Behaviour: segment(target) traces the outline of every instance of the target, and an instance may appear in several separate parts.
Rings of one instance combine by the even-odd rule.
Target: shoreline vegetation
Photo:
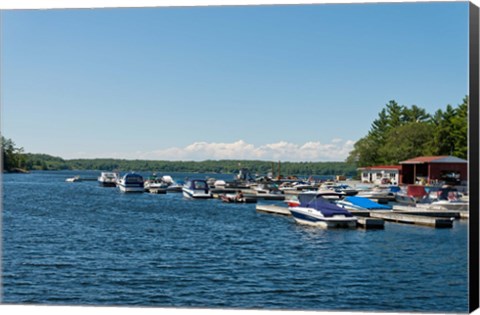
[[[276,176],[279,171],[283,175],[303,174],[314,175],[334,175],[355,176],[357,173],[356,166],[345,162],[280,162],[253,160],[217,160],[195,161],[168,161],[146,160],[104,159],[79,159],[65,160],[59,157],[55,157],[44,154],[36,154],[26,153],[23,168],[4,169],[5,172],[24,172],[40,170],[88,170],[111,171],[132,171],[179,172],[206,173],[236,173],[241,168],[247,168],[253,173],[266,174],[271,172]]]
[[[394,165],[403,160],[426,155],[453,155],[464,159],[468,159],[468,95],[462,101],[456,108],[448,104],[444,110],[438,109],[433,115],[428,113],[424,109],[414,105],[408,107],[397,103],[393,100],[387,103],[373,122],[367,135],[359,139],[345,161],[331,162],[301,162],[246,160],[169,161],[159,160],[135,160],[100,158],[92,159],[73,159],[67,160],[46,154],[24,153],[23,147],[17,147],[13,141],[2,136],[2,146],[3,172],[24,173],[33,170],[87,170],[120,171],[189,172],[208,173],[235,173],[241,168],[247,168],[254,173],[265,174],[270,172],[275,176],[281,174],[285,176],[302,174],[311,175],[330,175],[357,176],[357,167],[381,165]]]

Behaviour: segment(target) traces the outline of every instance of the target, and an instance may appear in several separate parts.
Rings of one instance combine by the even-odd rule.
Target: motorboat
[[[376,200],[380,203],[387,203],[390,201],[394,201],[396,197],[396,193],[393,192],[391,187],[385,187],[378,186],[367,189],[360,189],[356,195],[356,196]]]
[[[251,193],[246,193],[247,196],[259,199],[272,200],[283,200],[285,199],[285,195],[283,191],[279,189],[277,185],[273,183],[261,183],[251,187]]]
[[[257,201],[257,199],[244,196],[240,191],[239,193],[233,194],[225,194],[219,195],[220,198],[223,202],[228,203],[256,203]]]
[[[322,195],[309,193],[304,193],[298,195],[299,203],[297,206],[291,206],[288,208],[297,223],[318,226],[324,228],[356,228],[357,218],[348,211],[336,205],[325,199]]]
[[[77,182],[81,181],[81,180],[80,176],[73,176],[75,177],[68,178],[64,181],[68,182]]]
[[[118,181],[117,185],[122,192],[144,192],[144,180],[142,176],[138,174],[134,173],[129,173],[125,175]]]
[[[186,198],[195,199],[201,199],[212,198],[212,195],[209,189],[209,187],[206,181],[204,180],[199,179],[195,179],[193,180],[189,180],[183,185],[182,190],[183,194]]]
[[[166,193],[169,185],[168,183],[164,181],[162,177],[158,177],[154,175],[144,181],[144,187],[145,191],[147,191],[151,193]]]
[[[184,182],[178,182],[173,179],[170,175],[163,175],[162,178],[163,182],[168,183],[167,192],[182,192],[182,187],[183,189]]]
[[[319,186],[319,190],[332,190],[337,192],[341,192],[345,193],[345,195],[349,196],[353,196],[357,194],[358,194],[358,190],[346,184],[341,184],[334,182],[328,181],[323,183]]]
[[[431,203],[432,200],[429,197],[429,195],[425,189],[425,187],[421,185],[408,185],[407,187],[402,189],[395,194],[395,201],[401,205],[414,206],[420,203]]]
[[[309,183],[302,181],[296,181],[294,182],[283,182],[283,183],[279,185],[279,189],[285,192],[294,191],[294,192],[299,191],[303,191],[312,190],[316,187],[310,183]]]
[[[391,206],[379,204],[369,199],[364,197],[352,196],[348,196],[341,200],[337,201],[336,203],[338,206],[347,210],[391,210],[392,208]]]
[[[118,174],[113,172],[101,172],[101,173],[97,180],[98,180],[99,184],[104,187],[116,187],[118,179]]]
[[[469,202],[462,200],[462,196],[457,189],[448,185],[446,185],[436,190],[431,190],[429,194],[430,203],[424,203],[416,204],[417,207],[423,208],[431,210],[438,209],[443,209],[455,211],[468,211],[469,207]]]

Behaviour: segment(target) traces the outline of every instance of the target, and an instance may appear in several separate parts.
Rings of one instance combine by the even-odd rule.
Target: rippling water
[[[162,195],[121,193],[115,188],[102,188],[95,182],[65,183],[65,178],[77,175],[96,177],[98,172],[36,172],[29,174],[3,174],[3,303],[87,305],[134,305],[168,307],[185,307],[328,310],[467,312],[467,235],[468,221],[455,221],[453,229],[439,229],[386,222],[384,230],[325,230],[297,225],[292,218],[255,212],[255,204],[226,204],[216,200],[185,200],[178,192]],[[182,180],[185,174],[170,174]]]

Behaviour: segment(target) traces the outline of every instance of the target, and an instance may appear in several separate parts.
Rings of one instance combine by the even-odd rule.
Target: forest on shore
[[[440,109],[430,115],[426,110],[415,105],[409,107],[400,105],[393,100],[386,104],[372,124],[368,134],[356,142],[346,161],[355,164],[359,167],[379,165],[394,165],[402,161],[421,156],[451,155],[464,159],[468,159],[468,97],[466,96],[458,106],[447,105],[444,110]]]
[[[400,105],[393,100],[387,103],[373,122],[367,135],[356,142],[346,161],[330,162],[289,162],[250,160],[221,160],[187,161],[137,160],[113,159],[71,159],[67,160],[46,154],[25,153],[23,147],[17,147],[13,140],[2,137],[2,152],[3,170],[7,172],[21,172],[33,170],[91,170],[114,171],[143,171],[166,172],[235,173],[241,168],[248,168],[252,173],[265,174],[270,172],[274,175],[335,175],[356,176],[358,167],[380,165],[394,165],[403,160],[425,155],[453,155],[467,160],[468,148],[468,96],[457,107],[448,104],[444,110],[440,109],[431,115],[424,109],[415,105],[409,106]]]

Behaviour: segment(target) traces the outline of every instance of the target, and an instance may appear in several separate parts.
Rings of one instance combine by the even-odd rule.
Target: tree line
[[[401,161],[410,159],[419,156],[444,155],[452,155],[460,158],[467,159],[468,149],[468,97],[465,97],[462,103],[455,107],[448,104],[444,110],[440,109],[431,115],[424,109],[415,105],[409,106],[400,105],[393,100],[386,104],[372,124],[368,134],[356,142],[346,161],[348,163],[355,163],[358,167],[367,166],[397,164]]]
[[[37,155],[27,154],[27,165],[32,161],[32,169],[53,170],[92,170],[115,171],[144,171],[167,172],[186,172],[209,173],[236,173],[241,168],[248,168],[252,173],[265,174],[270,172],[276,177],[279,171],[282,176],[295,175],[339,175],[352,176],[356,174],[356,167],[345,162],[282,162],[279,166],[278,162],[254,160],[217,160],[195,161],[179,161],[145,160],[105,159],[81,159],[63,160],[59,158],[42,155]]]
[[[356,173],[356,166],[345,162],[283,162],[279,164],[278,162],[254,160],[217,160],[195,161],[178,161],[144,160],[106,159],[77,159],[65,160],[61,158],[45,154],[41,154],[23,153],[23,149],[15,147],[14,143],[8,139],[4,139],[8,141],[2,141],[4,154],[4,171],[13,171],[18,168],[29,170],[84,170],[117,171],[121,172],[134,171],[177,172],[220,173],[236,173],[241,168],[248,168],[252,173],[265,174],[271,173],[276,177],[279,173],[283,176],[296,175],[337,175],[354,176]],[[5,159],[5,151],[8,151],[7,157]]]
[[[24,151],[22,147],[16,147],[16,144],[10,139],[4,138],[2,135],[1,139],[2,153],[3,169],[7,171],[22,170],[25,166],[25,156],[23,153]]]

